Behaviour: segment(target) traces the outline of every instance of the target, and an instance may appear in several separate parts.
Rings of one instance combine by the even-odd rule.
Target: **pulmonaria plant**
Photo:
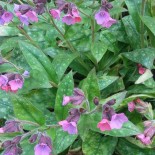
[[[21,89],[23,87],[24,81],[23,77],[19,74],[9,73],[1,75],[0,76],[0,89],[5,91],[8,92],[8,91],[16,93],[18,90],[19,89]]]
[[[109,9],[113,8],[112,7],[112,5],[108,2],[106,0],[102,0],[102,4],[100,9],[99,10],[95,15],[95,19],[97,23],[98,24],[102,26],[102,27],[109,28],[110,27],[117,22],[115,19],[111,18],[110,14],[109,13]]]
[[[126,117],[124,113],[121,113],[117,114],[111,106],[116,103],[113,101],[115,100],[112,100],[108,102],[104,105],[103,104],[102,119],[98,124],[97,127],[102,131],[109,131],[113,129],[121,129],[124,123],[127,122],[128,122],[128,118]]]
[[[67,2],[63,0],[57,0],[57,7],[59,8],[55,9],[51,9],[50,12],[51,16],[55,19],[58,19],[59,21],[60,17],[62,11],[65,15],[62,18],[62,22],[68,25],[72,25],[76,23],[81,22],[81,18],[78,10],[75,4],[73,3]]]
[[[3,8],[0,4],[0,25],[5,25],[3,24],[10,23],[13,19],[13,14],[12,13],[7,11],[4,9]]]
[[[139,134],[136,136],[138,140],[139,139],[144,145],[150,145],[152,142],[151,141],[155,134],[155,124],[154,120],[150,121],[145,121],[144,124],[145,129],[143,133]]]
[[[38,22],[38,18],[34,8],[33,8],[29,5],[25,4],[21,4],[21,5],[14,4],[14,11],[16,15],[22,23],[23,24],[28,26],[30,22]]]

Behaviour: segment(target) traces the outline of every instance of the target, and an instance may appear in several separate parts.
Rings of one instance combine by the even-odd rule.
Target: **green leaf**
[[[42,112],[39,110],[34,106],[32,104],[29,100],[20,96],[20,97],[13,95],[11,96],[14,110],[15,115],[18,119],[22,120],[26,120],[38,123],[38,124],[43,125],[45,124],[45,118]]]
[[[105,99],[100,100],[100,104],[104,104],[110,100],[113,99],[117,100],[116,101],[116,102],[113,106],[114,109],[117,109],[121,104],[125,97],[127,92],[125,91],[123,92],[121,92],[113,95]]]
[[[95,105],[93,102],[94,97],[100,97],[100,93],[98,83],[98,81],[95,70],[94,68],[92,71],[91,70],[87,77],[83,82],[82,86],[82,90],[83,90],[86,96],[86,97],[88,100],[90,104],[90,108],[92,109],[96,106]]]
[[[55,57],[52,63],[52,65],[56,72],[59,80],[61,79],[64,73],[71,62],[75,59],[76,55],[72,54],[68,54],[66,53],[64,54],[59,54],[56,56]]]
[[[122,19],[127,35],[127,39],[128,37],[129,42],[133,49],[140,48],[140,36],[136,29],[136,27],[131,17],[132,16],[126,16]]]
[[[102,58],[105,53],[106,53],[107,49],[107,45],[102,42],[96,41],[92,46],[91,51],[97,62],[98,63]]]
[[[151,69],[153,66],[153,62],[155,58],[155,49],[153,48],[145,48],[143,49],[138,49],[131,52],[123,53],[122,55],[129,59],[130,60],[134,62],[139,63],[143,65],[149,69]]]
[[[82,145],[82,149],[85,155],[112,155],[114,151],[117,144],[117,140],[118,141],[116,137],[104,136],[101,134],[91,131],[87,134],[87,135]]]
[[[104,76],[98,78],[99,88],[101,90],[102,90],[117,80],[119,78],[116,76],[108,76],[104,75]]]
[[[53,67],[52,68],[52,64],[51,62],[48,58],[43,52],[43,51],[30,44],[26,42],[20,41],[19,44],[20,48],[22,51],[30,66],[34,68],[32,69],[36,69],[38,68],[39,71],[41,69],[37,67],[39,67],[40,66],[44,72],[48,75],[49,79],[56,83],[58,83],[58,81],[56,73]],[[32,59],[31,57],[30,59],[30,54],[32,58],[33,56],[33,61]],[[39,62],[36,62],[37,61]]]
[[[55,110],[56,118],[59,120],[67,119],[65,118],[68,116],[68,112],[71,106],[70,104],[65,105],[67,106],[62,106],[63,97],[64,95],[69,96],[71,96],[73,92],[74,85],[72,72],[70,72],[70,73],[66,75],[59,85],[56,96],[55,105]]]
[[[53,142],[53,152],[56,154],[58,154],[62,152],[66,149],[74,142],[77,137],[77,135],[71,135],[66,132],[62,131],[61,127],[60,129],[57,129],[56,132],[56,136]]]
[[[125,0],[125,2],[128,8],[129,12],[130,16],[131,15],[134,22],[138,31],[140,31],[140,15],[139,17],[140,11],[141,1],[135,0]]]
[[[11,27],[4,25],[6,26],[1,26],[0,29],[0,36],[17,36],[19,33],[17,29],[14,28],[16,27]]]
[[[148,16],[145,16],[141,17],[141,18],[143,22],[147,27],[154,35],[155,37],[155,26],[154,28],[155,22],[155,18]]]
[[[0,90],[0,99],[1,97],[0,104],[0,108],[1,106],[0,111],[0,118],[5,118],[5,119],[9,117],[9,115],[12,115],[13,113],[13,108],[11,103],[10,98],[8,94],[9,93],[7,93],[4,91]]]
[[[154,155],[154,150],[152,149],[143,149],[137,146],[122,138],[120,139],[119,140],[117,147],[117,151],[122,155]]]

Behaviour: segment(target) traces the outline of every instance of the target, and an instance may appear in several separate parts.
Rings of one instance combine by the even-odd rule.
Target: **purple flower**
[[[52,151],[52,145],[51,138],[43,134],[41,134],[38,144],[36,145],[34,149],[35,153],[35,155],[50,155],[50,154]],[[35,138],[36,140],[36,135]]]
[[[126,122],[128,122],[128,118],[126,117],[124,113],[119,113],[121,114],[114,114],[112,117],[111,122],[110,120],[110,125],[112,129],[118,129],[122,128],[122,125]]]
[[[135,107],[135,103],[133,102],[129,102],[128,105],[128,109],[130,112],[134,111]]]
[[[5,23],[7,23],[11,22],[13,18],[13,14],[10,12],[6,12],[8,11],[4,12],[4,13],[1,18],[3,19]]]
[[[70,102],[75,105],[79,105],[84,101],[85,97],[83,92],[81,92],[83,91],[77,88],[74,88],[74,92],[73,96],[65,96],[63,97],[63,101],[62,105],[66,105]]]
[[[8,83],[8,79],[7,76],[3,75],[0,75],[0,87],[4,86]]]
[[[46,145],[48,144],[40,143],[42,144],[37,144],[34,149],[35,153],[35,155],[50,155],[51,151],[51,149]]]
[[[29,25],[29,21],[34,22],[38,22],[38,18],[36,13],[32,7],[28,5],[24,4],[20,5],[14,4],[14,10],[16,15],[19,19],[24,25]]]
[[[52,9],[51,8],[50,13],[54,19],[58,19],[59,21],[60,17],[60,10],[56,9]]]
[[[65,120],[61,121],[57,124],[61,125],[63,130],[68,132],[70,134],[77,134],[78,130],[77,132],[77,126],[75,122],[69,122]]]
[[[116,20],[111,18],[109,13],[107,11],[101,10],[95,14],[95,18],[97,22],[97,24],[98,24],[102,26],[107,28],[111,27],[111,24],[112,26],[115,22],[116,24]]]

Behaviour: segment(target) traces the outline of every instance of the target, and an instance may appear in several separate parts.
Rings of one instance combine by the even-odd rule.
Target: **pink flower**
[[[4,129],[2,128],[0,128],[0,133],[4,133]]]
[[[129,102],[128,105],[128,110],[131,112],[133,112],[135,108],[135,104],[132,100],[132,102]]]
[[[147,145],[151,144],[151,142],[150,137],[145,137],[145,135],[144,134],[140,134],[136,136],[143,144]]]
[[[61,121],[57,124],[61,125],[63,130],[68,132],[70,134],[77,134],[78,133],[77,128],[77,126],[75,122],[69,122],[65,120]]]
[[[51,8],[50,13],[54,19],[60,19],[60,10],[56,9],[52,9]]]
[[[22,88],[23,86],[23,81],[20,79],[19,78],[9,81],[9,85],[10,85],[12,91],[17,91],[17,90]]]
[[[97,22],[97,24],[101,25],[102,26],[107,28],[112,27],[110,26],[116,23],[116,20],[111,18],[109,13],[106,11],[102,10],[100,11],[95,14],[95,18]]]
[[[142,65],[141,64],[137,64],[139,74],[141,74],[141,75],[145,73],[146,69],[147,68],[142,67]]]
[[[50,155],[51,151],[51,150],[48,146],[47,144],[43,143],[39,144],[37,144],[34,149],[35,153],[35,155]]]
[[[98,123],[97,127],[100,128],[101,131],[107,131],[111,130],[110,122],[106,119],[103,119],[102,121]]]
[[[123,124],[126,122],[128,122],[128,118],[126,117],[124,113],[119,113],[121,114],[114,114],[112,117],[111,122],[110,120],[110,125],[112,129],[121,129]]]
[[[25,14],[26,18],[27,16],[29,20],[33,22],[38,22],[38,18],[36,12],[32,11],[29,11]]]

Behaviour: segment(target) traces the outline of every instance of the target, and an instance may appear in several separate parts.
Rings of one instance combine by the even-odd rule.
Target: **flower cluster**
[[[6,74],[0,75],[0,89],[6,91],[6,92],[10,91],[15,93],[19,90],[17,89],[21,89],[23,86],[24,81],[23,77],[19,74],[8,73]]]
[[[4,150],[5,148],[5,150],[3,154],[4,155],[18,155],[22,154],[22,150],[19,144],[20,140],[21,140],[21,136],[17,136],[11,140],[8,140],[4,142],[3,142],[2,146]]]
[[[145,121],[144,124],[145,129],[144,132],[136,136],[144,145],[148,145],[151,144],[151,139],[154,137],[155,133],[155,123],[152,121]]]
[[[59,21],[61,12],[64,12],[65,14],[62,18],[62,22],[67,24],[68,25],[72,25],[76,23],[81,22],[81,18],[78,10],[75,4],[73,3],[67,2],[63,0],[57,0],[57,3],[58,9],[52,9],[51,8],[50,13],[54,19],[58,19]]]
[[[4,10],[2,6],[0,4],[0,25],[5,25],[3,24],[11,22],[13,18],[13,14],[12,13],[5,10]]]
[[[30,22],[38,22],[38,18],[36,12],[34,11],[34,7],[33,9],[30,5],[24,4],[20,5],[14,4],[14,10],[16,15],[19,19],[24,25],[29,25]]]
[[[149,103],[145,102],[138,98],[139,99],[137,99],[133,101],[128,103],[128,109],[131,113],[132,112],[135,110],[142,114],[144,114],[148,112],[149,110]]]
[[[116,103],[113,101],[115,100],[112,100],[108,102],[104,105],[103,106],[102,120],[98,123],[97,127],[102,131],[109,131],[113,129],[118,129],[122,128],[122,125],[126,122],[128,122],[128,118],[126,117],[124,113],[117,114],[111,106]]]
[[[101,25],[103,27],[109,28],[110,27],[117,22],[116,21],[116,20],[112,18],[111,17],[108,11],[108,10],[112,8],[112,5],[105,0],[102,0],[102,4],[100,9],[95,15],[95,17],[97,24]]]
[[[0,129],[0,133],[7,133],[18,132],[22,131],[22,129],[21,125],[19,121],[12,120],[8,120],[7,122],[6,120],[5,126],[1,127]]]
[[[61,125],[63,130],[68,132],[70,134],[77,134],[78,132],[77,127],[77,123],[80,117],[80,115],[86,112],[86,110],[82,108],[72,108],[71,110],[70,108],[69,115],[66,119],[67,120],[63,120],[58,123],[60,125]],[[62,105],[65,105],[69,103],[70,102],[75,105],[78,105],[82,103],[85,98],[84,93],[82,92],[83,91],[77,88],[75,88],[74,91],[74,95],[72,96],[64,96]]]

